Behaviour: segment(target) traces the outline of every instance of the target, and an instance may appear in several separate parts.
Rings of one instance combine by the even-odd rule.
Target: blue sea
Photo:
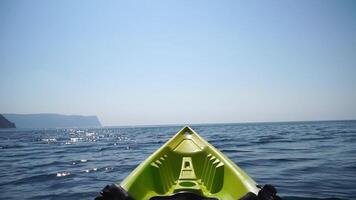
[[[183,127],[181,126],[153,126],[149,127],[131,127],[88,129],[52,129],[42,130],[12,129],[0,130],[0,199],[94,199],[105,185],[123,180],[135,167]],[[260,184],[271,184],[276,186],[279,194],[285,199],[305,200],[310,199],[356,199],[356,121],[326,121],[324,122],[300,122],[224,124],[194,125],[190,126],[203,137],[235,162]]]

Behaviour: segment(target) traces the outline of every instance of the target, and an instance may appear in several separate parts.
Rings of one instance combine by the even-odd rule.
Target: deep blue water
[[[182,126],[171,126],[167,127],[141,127],[119,128],[83,129],[22,130],[0,130],[0,199],[93,199],[106,184],[120,181],[142,161],[182,128]],[[326,122],[261,123],[205,125],[195,125],[191,127],[235,162],[260,184],[272,184],[276,186],[280,195],[286,199],[356,199],[356,121],[332,121]]]

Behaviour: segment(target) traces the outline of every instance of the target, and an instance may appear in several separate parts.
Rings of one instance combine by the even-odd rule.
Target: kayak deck
[[[259,189],[256,187],[256,183],[242,170],[224,155],[207,142],[189,127],[184,127],[171,139],[142,163],[120,184],[134,200],[147,199],[159,196],[167,196],[181,192],[191,192],[203,196],[226,200],[231,199],[235,200],[243,196],[248,192],[257,193]]]

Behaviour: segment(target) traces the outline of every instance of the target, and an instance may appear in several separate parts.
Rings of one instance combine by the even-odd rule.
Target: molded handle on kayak
[[[169,196],[158,196],[150,198],[150,200],[218,200],[217,198],[213,198],[201,196],[197,194],[189,192],[182,192]]]

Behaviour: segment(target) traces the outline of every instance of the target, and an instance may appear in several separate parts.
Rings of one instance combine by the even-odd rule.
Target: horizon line
[[[195,123],[189,123],[191,124],[183,123],[176,123],[156,124],[145,124],[125,125],[115,125],[103,126],[100,128],[121,128],[140,127],[160,127],[179,126],[190,126],[199,125],[197,126],[204,125],[227,125],[232,124],[230,125],[237,124],[258,124],[277,123],[294,123],[313,122],[329,122],[348,121],[356,121],[356,119],[329,119],[327,120],[302,120],[282,121],[260,121],[234,122],[215,122]]]

